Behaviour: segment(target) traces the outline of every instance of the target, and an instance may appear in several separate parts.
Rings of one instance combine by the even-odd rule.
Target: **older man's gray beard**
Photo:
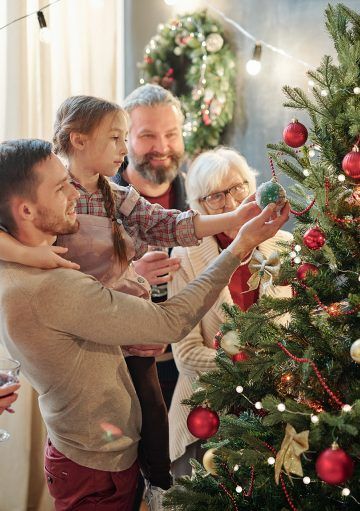
[[[163,166],[159,166],[153,167],[146,157],[141,161],[137,160],[133,155],[129,154],[129,162],[136,171],[145,179],[154,184],[172,183],[178,174],[179,169],[183,156],[172,154],[171,157],[172,161],[171,165],[167,167]]]

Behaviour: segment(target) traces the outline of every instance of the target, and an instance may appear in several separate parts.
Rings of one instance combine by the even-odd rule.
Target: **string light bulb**
[[[261,64],[260,60],[261,56],[262,48],[260,43],[256,43],[253,53],[253,54],[252,58],[248,61],[246,65],[246,69],[249,74],[253,76],[257,75],[260,72],[261,68]]]
[[[51,40],[51,34],[50,30],[47,26],[44,14],[42,11],[37,11],[37,16],[40,28],[39,38],[41,42],[48,44]]]

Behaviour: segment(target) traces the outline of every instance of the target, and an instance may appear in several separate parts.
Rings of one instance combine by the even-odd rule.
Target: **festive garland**
[[[150,82],[159,84],[165,88],[170,89],[181,101],[185,116],[183,131],[186,149],[189,154],[195,154],[204,149],[218,146],[223,129],[232,119],[235,94],[234,78],[235,74],[235,66],[234,55],[224,41],[223,31],[218,22],[208,16],[205,10],[173,19],[167,23],[159,25],[157,33],[149,42],[145,49],[144,60],[139,66],[141,70],[140,83]]]

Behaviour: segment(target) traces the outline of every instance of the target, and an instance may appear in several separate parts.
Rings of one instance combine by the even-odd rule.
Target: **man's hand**
[[[61,267],[66,268],[79,270],[80,266],[77,264],[61,257],[59,254],[63,254],[67,252],[68,248],[57,246],[47,246],[30,247],[26,246],[23,253],[24,255],[22,264],[29,266],[45,269],[52,269]]]
[[[8,385],[4,387],[0,388],[0,415],[6,410],[11,413],[14,413],[14,409],[10,408],[11,404],[15,402],[18,397],[16,393],[20,386],[20,384],[15,384],[11,385]]]
[[[168,282],[172,279],[171,273],[177,271],[180,267],[180,258],[170,258],[166,252],[158,251],[152,251],[147,253],[140,259],[133,262],[136,272],[148,280],[151,285],[157,285]]]
[[[128,353],[134,356],[145,357],[155,357],[164,353],[168,344],[146,344],[142,345],[136,344],[138,345],[128,345],[123,347]]]
[[[253,249],[266,240],[273,237],[276,233],[289,218],[290,206],[288,202],[287,202],[278,216],[274,216],[274,212],[276,214],[276,204],[269,204],[260,214],[243,225],[233,242],[229,246],[229,250],[235,255],[242,259]]]

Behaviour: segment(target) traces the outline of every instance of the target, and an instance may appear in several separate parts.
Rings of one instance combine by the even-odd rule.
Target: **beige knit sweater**
[[[225,317],[221,307],[223,303],[233,304],[228,286],[223,288],[212,307],[190,333],[177,344],[172,346],[174,357],[179,373],[178,381],[175,389],[169,414],[170,442],[170,457],[172,462],[183,455],[187,446],[199,440],[189,432],[186,424],[189,408],[180,402],[190,397],[193,391],[192,385],[201,373],[216,369],[215,358],[215,352],[212,342],[214,337]],[[174,278],[168,285],[168,297],[173,296],[180,292],[185,286],[200,274],[203,270],[220,253],[215,237],[204,238],[202,245],[191,247],[176,247],[172,252],[172,257],[179,257],[181,261],[181,268],[174,274]],[[284,231],[279,231],[276,236],[260,245],[259,249],[265,257],[269,256],[272,252],[278,250],[276,243],[279,239],[286,240],[291,239],[291,235]],[[267,292],[273,296],[282,297],[291,296],[290,287],[280,286]]]
[[[119,345],[127,344],[175,342],[186,336],[207,310],[212,306],[218,295],[240,262],[226,249],[211,267],[177,296],[161,304],[155,304],[143,299],[107,289],[93,278],[78,271],[61,268],[50,270],[43,270],[0,261],[0,338],[13,358],[20,360],[21,370],[39,394],[39,406],[51,441],[60,452],[80,465],[102,470],[115,471],[128,469],[136,459],[141,423],[141,409]],[[107,423],[116,426],[121,432],[106,436]]]

